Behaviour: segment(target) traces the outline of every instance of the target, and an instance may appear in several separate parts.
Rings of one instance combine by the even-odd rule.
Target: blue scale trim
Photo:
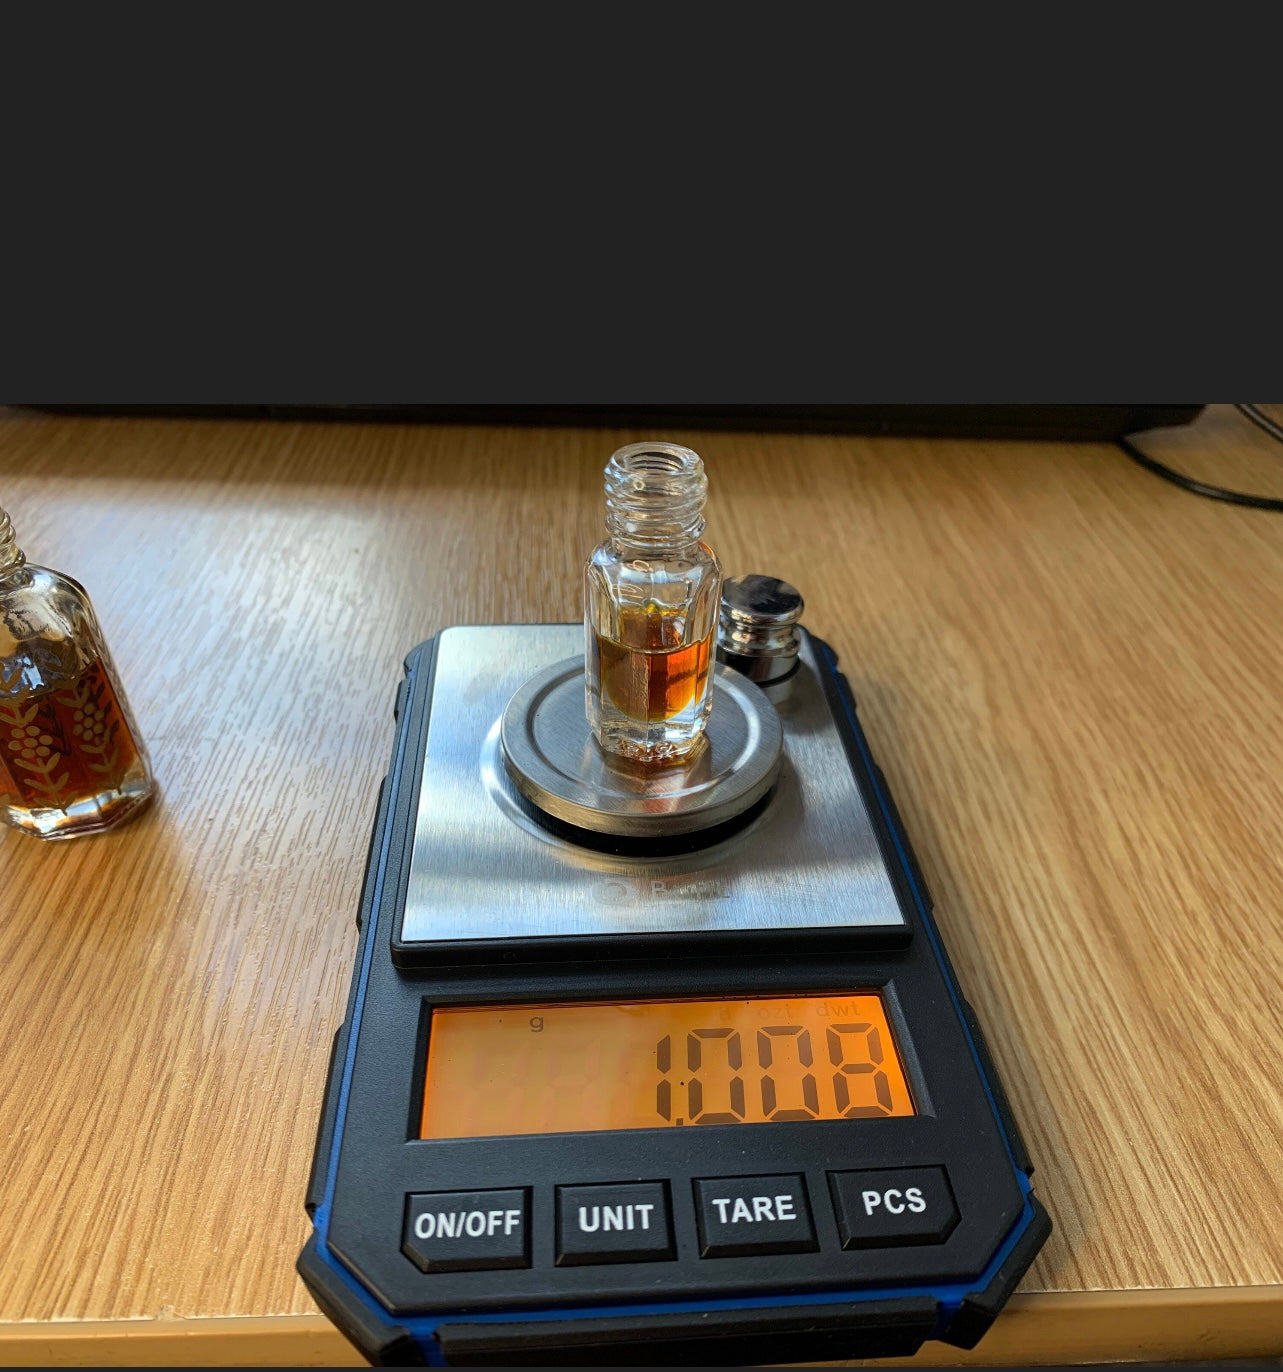
[[[938,1286],[863,1288],[824,1293],[767,1295],[716,1300],[547,1308],[486,1313],[456,1311],[440,1312],[428,1317],[394,1318],[379,1304],[325,1248],[323,1231],[317,1255],[341,1278],[364,1306],[386,1323],[404,1327],[418,1343],[429,1365],[445,1366],[435,1334],[439,1326],[456,1320],[491,1324],[725,1310],[815,1306],[857,1301],[869,1301],[926,1296],[936,1302],[940,1311],[931,1337],[935,1337],[948,1326],[966,1296],[987,1286],[1015,1246],[1034,1214],[1027,1201],[1021,1216],[977,1281]]]
[[[436,1334],[439,1325],[463,1318],[470,1323],[497,1323],[682,1313],[692,1311],[794,1307],[927,1296],[936,1302],[940,1312],[931,1338],[945,1330],[967,1295],[987,1288],[1033,1219],[1029,1177],[1017,1168],[998,1108],[962,1010],[961,997],[882,788],[872,758],[845,691],[842,704],[868,772],[932,948],[977,1067],[1004,1144],[1026,1200],[1022,1213],[984,1271],[973,1281],[938,1286],[867,1288],[822,1293],[769,1295],[701,1301],[589,1306],[489,1313],[447,1312],[425,1317],[397,1318],[390,1314],[328,1250],[328,1233],[341,1143],[361,1021],[386,876],[391,827],[384,834],[346,1051],[324,1194],[312,1220],[318,1239],[316,1254],[347,1287],[358,1302],[384,1323],[405,1328],[417,1342],[429,1366],[445,1366]],[[400,777],[408,730],[402,734],[392,775]],[[831,671],[837,674],[837,659],[830,647],[816,641]],[[388,797],[388,814],[395,812],[396,794]]]

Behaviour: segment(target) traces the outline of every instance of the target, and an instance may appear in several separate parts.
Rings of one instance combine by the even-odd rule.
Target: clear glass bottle
[[[67,838],[110,828],[135,814],[151,799],[155,788],[147,753],[120,684],[87,593],[78,583],[56,571],[28,564],[18,547],[9,516],[0,509],[0,821],[44,838]]]
[[[699,744],[709,716],[713,695],[714,640],[718,621],[721,569],[713,552],[702,540],[707,481],[702,461],[694,451],[673,443],[630,444],[614,453],[604,469],[607,537],[593,552],[585,571],[586,711],[594,736],[605,750],[646,764],[683,758]]]

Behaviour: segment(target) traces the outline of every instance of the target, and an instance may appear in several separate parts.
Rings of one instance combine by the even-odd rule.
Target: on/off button
[[[402,1250],[424,1273],[526,1267],[530,1266],[528,1230],[529,1205],[527,1188],[459,1193],[423,1193],[407,1195]]]

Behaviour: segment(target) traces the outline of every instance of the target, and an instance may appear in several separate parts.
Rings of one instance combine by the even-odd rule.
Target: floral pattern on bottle
[[[98,657],[70,685],[0,703],[0,795],[13,795],[23,806],[62,809],[116,786],[139,759],[132,736],[103,662]]]

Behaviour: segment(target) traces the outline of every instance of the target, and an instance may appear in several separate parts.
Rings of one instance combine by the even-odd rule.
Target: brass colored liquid
[[[680,639],[684,623],[677,613],[652,604],[639,608],[625,608],[619,613],[619,640],[595,634],[602,693],[624,716],[652,724],[673,718],[704,695],[712,651],[712,632],[698,642],[683,644]]]
[[[46,834],[106,827],[147,797],[146,772],[125,715],[101,658],[95,659],[68,685],[0,701],[0,805],[8,806],[18,822],[37,815],[46,817],[38,826]]]

